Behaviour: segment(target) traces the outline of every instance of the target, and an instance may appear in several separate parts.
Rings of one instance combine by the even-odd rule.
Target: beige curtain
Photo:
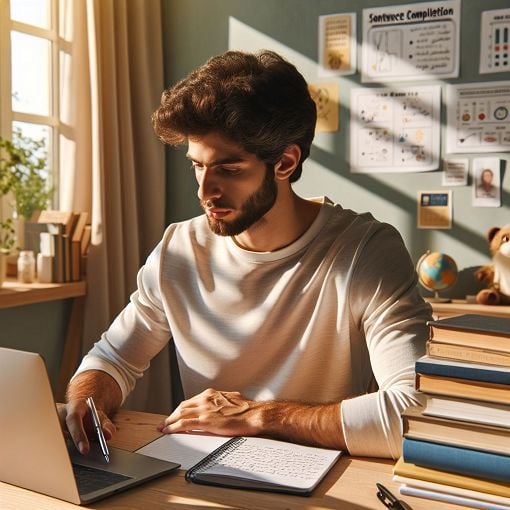
[[[86,300],[83,353],[87,352],[127,302],[136,285],[136,274],[147,255],[160,239],[164,228],[165,181],[164,149],[153,133],[150,118],[152,111],[157,107],[163,87],[163,67],[160,0],[60,0],[60,75],[62,137],[60,141],[61,178],[59,185],[61,210],[89,210],[92,224],[92,242],[87,265],[88,288]],[[171,406],[171,395],[168,352],[166,348],[156,359],[126,404],[129,408],[166,413]]]

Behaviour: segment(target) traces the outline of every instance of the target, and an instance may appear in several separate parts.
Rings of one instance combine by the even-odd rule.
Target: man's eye
[[[193,171],[201,171],[202,169],[201,165],[195,163],[191,163],[190,169]]]
[[[221,172],[226,175],[231,176],[237,175],[240,171],[240,169],[235,168],[231,168],[221,167],[219,168],[220,172]]]

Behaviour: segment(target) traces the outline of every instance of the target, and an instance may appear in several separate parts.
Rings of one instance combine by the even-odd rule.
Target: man
[[[73,439],[83,454],[90,448],[82,423],[88,419],[84,399],[91,394],[104,418],[104,431],[108,438],[116,431],[109,419],[160,350],[170,339],[175,345],[185,399],[158,427],[164,434],[198,429],[223,435],[266,435],[291,441],[347,450],[354,455],[398,457],[401,447],[400,411],[418,401],[414,392],[414,362],[424,351],[430,308],[418,295],[414,268],[397,231],[367,215],[343,209],[326,198],[306,200],[295,193],[290,184],[299,178],[313,138],[316,112],[305,81],[294,66],[268,50],[257,55],[231,51],[214,58],[167,91],[153,117],[154,129],[162,141],[172,145],[187,144],[187,154],[198,183],[198,197],[205,214],[170,226],[138,275],[138,288],[129,303],[82,362],[68,389],[66,406],[60,410]]]
[[[490,168],[486,168],[481,171],[479,178],[479,183],[476,188],[476,197],[483,198],[496,198],[497,189],[493,182],[494,180],[494,173]]]

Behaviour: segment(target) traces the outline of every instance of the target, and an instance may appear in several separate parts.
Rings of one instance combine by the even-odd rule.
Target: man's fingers
[[[84,401],[75,401],[77,402],[72,402],[66,405],[65,423],[68,430],[73,441],[80,453],[87,454],[90,450],[90,444],[85,430],[83,421],[88,409]]]

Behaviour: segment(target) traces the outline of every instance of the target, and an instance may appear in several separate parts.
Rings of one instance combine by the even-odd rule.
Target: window
[[[39,140],[43,140],[48,157],[48,172],[49,183],[56,188],[58,183],[59,97],[58,7],[58,0],[0,0],[0,134],[5,138],[12,138],[13,130],[20,130],[22,135]]]

